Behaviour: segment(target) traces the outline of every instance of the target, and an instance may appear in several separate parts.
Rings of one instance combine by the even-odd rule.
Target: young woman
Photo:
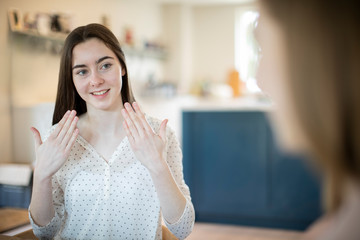
[[[262,55],[258,77],[262,88],[273,98],[277,105],[277,110],[271,116],[281,144],[289,151],[300,151],[310,153],[321,168],[325,179],[325,199],[326,215],[307,232],[305,238],[314,239],[345,239],[350,240],[360,239],[360,96],[360,15],[358,11],[360,7],[360,2],[351,0],[341,1],[333,1],[311,0],[307,1],[287,0],[262,0],[257,36],[261,47]]]
[[[161,239],[162,220],[172,233],[181,240],[190,234],[194,223],[194,212],[189,190],[183,179],[182,168],[182,153],[173,131],[167,128],[167,119],[161,122],[144,114],[134,99],[130,86],[124,55],[116,38],[108,29],[97,23],[77,28],[70,33],[65,42],[60,67],[58,90],[53,118],[53,126],[49,132],[48,136],[42,137],[36,129],[32,128],[36,144],[36,161],[34,173],[33,192],[29,211],[29,215],[35,235],[42,239]]]

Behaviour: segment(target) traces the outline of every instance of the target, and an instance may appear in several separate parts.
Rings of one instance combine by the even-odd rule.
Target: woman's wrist
[[[45,173],[47,172],[42,171],[38,171],[37,168],[35,168],[34,173],[34,183],[38,183],[40,184],[47,183],[51,182],[52,176],[52,175]]]
[[[153,161],[153,163],[148,169],[149,172],[152,177],[157,177],[163,175],[164,175],[165,172],[169,171],[169,168],[165,160],[161,157],[155,161]]]

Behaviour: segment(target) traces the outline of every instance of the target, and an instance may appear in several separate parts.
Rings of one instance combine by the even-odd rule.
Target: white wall
[[[204,80],[204,79],[217,82],[224,82],[229,72],[234,66],[234,28],[235,12],[236,6],[231,5],[229,6],[201,6],[193,8],[193,17],[194,21],[193,34],[194,39],[193,50],[194,48],[193,54],[194,58],[193,63],[193,76],[194,80]]]
[[[12,151],[11,144],[12,140],[11,127],[11,118],[10,95],[10,62],[9,58],[10,52],[8,46],[8,38],[7,31],[8,29],[7,14],[3,7],[3,2],[0,2],[0,66],[0,153],[1,155],[0,162],[10,162],[12,157]]]
[[[165,70],[165,74],[168,79],[176,80],[181,92],[188,92],[191,86],[194,81],[202,81],[225,82],[231,69],[235,69],[235,25],[236,13],[240,7],[246,9],[254,3],[246,3],[242,4],[233,4],[223,5],[219,4],[213,5],[206,5],[168,4],[164,6],[164,37],[171,53],[171,58],[167,63]]]
[[[181,4],[171,4],[169,5],[164,5],[163,10],[164,26],[164,40],[171,54],[165,68],[165,78],[172,82],[176,82],[180,93],[186,93],[192,80],[193,62],[193,14],[191,5]]]

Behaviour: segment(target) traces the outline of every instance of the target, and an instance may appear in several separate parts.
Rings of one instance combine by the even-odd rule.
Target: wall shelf
[[[62,43],[64,42],[67,35],[68,34],[52,32],[50,34],[46,35],[41,34],[35,30],[14,30],[13,33],[20,36],[30,37],[38,39],[48,40],[57,42]]]
[[[143,58],[153,59],[164,60],[167,58],[167,51],[163,48],[147,48],[141,49],[120,43],[123,50],[125,54],[125,56]],[[30,38],[36,40],[46,40],[50,41],[55,44],[58,44],[62,46],[68,34],[63,33],[51,32],[47,35],[41,34],[38,31],[34,30],[13,30],[12,33],[13,33],[18,37],[25,37]]]

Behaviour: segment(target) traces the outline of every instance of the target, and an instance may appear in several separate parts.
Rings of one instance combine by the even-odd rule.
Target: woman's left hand
[[[156,134],[147,121],[138,104],[135,102],[133,102],[133,109],[129,103],[125,103],[122,112],[124,119],[123,125],[127,136],[134,153],[137,158],[151,173],[155,173],[159,172],[164,165],[164,163],[166,156],[166,127],[168,120],[166,119],[162,122],[159,130],[159,134]]]

